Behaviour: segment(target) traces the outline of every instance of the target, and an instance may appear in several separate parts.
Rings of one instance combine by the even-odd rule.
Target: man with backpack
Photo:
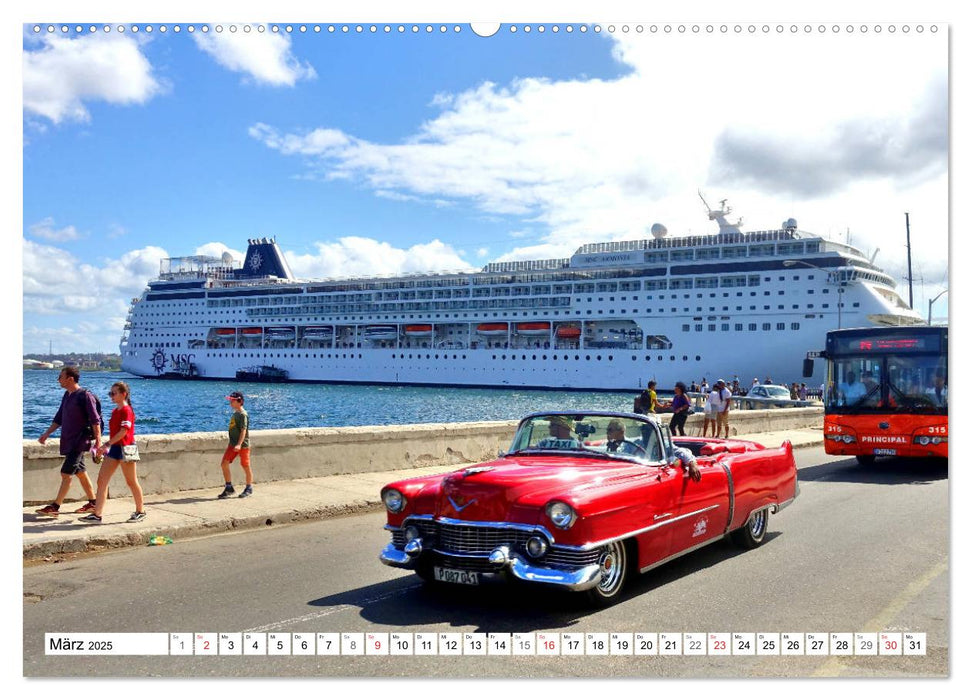
[[[61,484],[54,502],[36,511],[38,514],[57,517],[61,506],[70,488],[72,477],[76,475],[88,499],[88,503],[78,509],[75,513],[85,513],[94,510],[96,496],[84,464],[84,454],[93,447],[100,448],[103,427],[99,401],[93,393],[79,386],[80,372],[74,367],[65,367],[58,376],[58,382],[65,391],[59,408],[50,427],[38,438],[41,445],[45,444],[48,437],[59,428],[61,429],[60,454],[65,457],[61,467]]]

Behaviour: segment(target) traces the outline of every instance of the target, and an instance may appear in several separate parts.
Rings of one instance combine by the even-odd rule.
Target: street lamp
[[[838,302],[837,306],[838,316],[838,329],[842,328],[841,316],[842,312],[842,297],[844,290],[842,283],[838,281],[833,282],[832,279],[837,279],[836,275],[831,271],[801,260],[783,260],[783,266],[787,267],[791,267],[795,265],[803,265],[820,271],[826,273],[827,277],[827,284],[836,284],[838,292]]]
[[[944,289],[933,298],[928,301],[928,325],[932,325],[932,318],[931,313],[934,302],[944,294],[948,292],[948,289]]]

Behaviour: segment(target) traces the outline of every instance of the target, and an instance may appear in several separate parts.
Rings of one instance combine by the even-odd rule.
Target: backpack
[[[82,389],[85,395],[90,395],[94,400],[100,424],[101,435],[104,436],[105,427],[100,399],[92,392],[86,389]],[[83,433],[86,439],[93,440],[95,436],[91,427],[90,419],[85,425]],[[88,413],[88,403],[86,399],[83,404],[84,406],[85,413]]]

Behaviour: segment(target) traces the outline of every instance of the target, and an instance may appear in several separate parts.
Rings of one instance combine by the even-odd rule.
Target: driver
[[[608,423],[607,430],[607,442],[606,449],[608,453],[613,453],[631,455],[639,454],[643,455],[645,452],[644,448],[631,441],[626,439],[625,431],[625,427],[622,421],[617,419],[613,419]]]
[[[556,415],[549,417],[549,428],[550,436],[539,441],[535,447],[558,449],[576,449],[580,447],[580,443],[573,435],[575,424],[573,419],[567,416]]]
[[[840,386],[840,391],[843,396],[846,405],[852,405],[858,401],[866,395],[867,391],[866,387],[861,383],[856,381],[856,374],[852,371],[848,371],[846,375],[846,381]]]

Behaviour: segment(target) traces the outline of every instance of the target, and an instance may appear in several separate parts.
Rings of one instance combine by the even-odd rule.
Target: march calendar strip
[[[45,655],[82,656],[98,655],[167,656],[352,656],[373,657],[402,656],[645,656],[671,657],[692,656],[926,656],[926,633],[910,632],[702,632],[698,631],[660,632],[510,632],[498,633],[470,632],[342,632],[338,633],[284,632],[45,633]]]

